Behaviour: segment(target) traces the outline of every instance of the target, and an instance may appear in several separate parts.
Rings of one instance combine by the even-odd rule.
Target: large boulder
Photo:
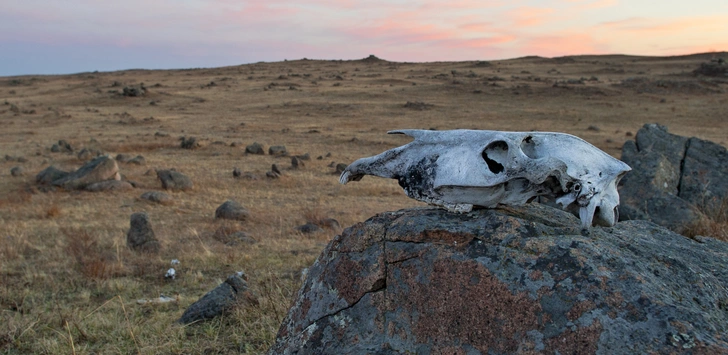
[[[119,170],[116,161],[107,156],[100,156],[88,162],[75,171],[52,182],[53,185],[62,187],[68,190],[83,189],[87,186],[94,183],[109,180],[120,180]]]
[[[662,353],[728,354],[728,271],[725,267],[728,244],[711,238],[689,239],[647,221],[624,221],[610,228],[580,229],[578,219],[566,212],[537,203],[521,207],[504,209],[480,209],[463,215],[432,208],[412,209],[383,213],[349,228],[333,239],[315,261],[281,326],[269,354],[560,354],[633,354]]]
[[[728,154],[726,148],[714,143],[696,138],[683,137],[668,133],[667,128],[656,124],[647,124],[638,131],[634,141],[626,141],[622,150],[622,160],[634,169],[622,179],[620,189],[621,203],[619,208],[620,220],[647,219],[681,233],[704,217],[702,211],[710,211],[720,207],[723,200],[728,199]]]

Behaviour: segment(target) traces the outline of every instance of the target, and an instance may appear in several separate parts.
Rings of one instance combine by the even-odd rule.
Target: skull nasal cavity
[[[482,156],[487,165],[489,170],[495,174],[500,173],[504,171],[504,167],[501,162],[505,161],[507,157],[508,153],[508,144],[504,141],[494,141],[487,146],[482,152]]]

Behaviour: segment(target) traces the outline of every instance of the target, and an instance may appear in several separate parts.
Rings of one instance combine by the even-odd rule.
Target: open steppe
[[[208,69],[100,72],[52,76],[0,77],[0,353],[72,354],[262,353],[268,348],[301,281],[301,273],[340,230],[327,229],[317,234],[301,234],[294,229],[308,220],[335,218],[344,228],[380,212],[423,205],[404,196],[396,181],[369,177],[342,187],[330,163],[347,163],[409,142],[409,137],[386,135],[387,130],[407,128],[559,131],[577,135],[618,158],[622,146],[645,122],[667,125],[672,133],[728,144],[728,78],[697,77],[691,72],[712,59],[728,57],[726,52],[673,57],[577,56],[554,58],[531,57],[494,61],[419,63],[390,62],[373,57],[352,61],[299,60]],[[51,164],[70,171],[83,164],[76,154],[52,153],[49,148],[61,138],[77,149],[96,148],[114,157],[119,153],[144,156],[146,165],[119,164],[122,175],[140,186],[129,192],[39,191],[34,175]],[[175,324],[185,308],[236,271],[245,271],[260,304],[243,304],[231,313],[202,324],[186,326]],[[125,248],[130,213],[147,211],[163,249],[156,255],[137,254]],[[163,190],[152,169],[173,168],[191,177],[196,187],[190,192],[170,192],[175,202],[170,205],[154,205],[138,198],[144,191]],[[303,169],[290,170],[290,158],[244,154],[246,144],[285,145],[291,155],[311,154]],[[252,214],[246,223],[214,220],[215,208],[230,198],[241,202]],[[245,230],[257,243],[230,245],[220,229]],[[142,84],[148,90],[143,97],[122,96],[123,88]],[[263,176],[259,180],[234,179],[231,171],[235,168]],[[196,149],[181,149],[179,137],[196,137],[202,146]],[[161,304],[139,304],[136,300],[155,298],[163,294],[177,301]],[[163,278],[172,258],[180,260],[175,280]],[[279,180],[264,178],[273,163],[285,172]],[[13,166],[22,166],[27,174],[17,177],[9,174]]]

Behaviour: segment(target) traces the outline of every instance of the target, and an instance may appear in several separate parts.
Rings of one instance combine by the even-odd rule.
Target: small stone
[[[132,158],[130,155],[126,154],[117,154],[117,155],[115,158],[116,161],[123,163],[125,163],[132,159]]]
[[[234,168],[232,173],[234,178],[240,178],[242,174],[242,172],[238,167]]]
[[[145,200],[152,202],[157,203],[164,205],[171,205],[174,201],[172,197],[164,192],[158,191],[150,191],[143,193],[139,198]]]
[[[278,146],[273,146],[269,147],[269,155],[274,156],[284,156],[289,155],[285,146],[280,145]]]
[[[130,218],[130,228],[127,234],[127,246],[133,250],[154,253],[158,252],[160,248],[159,243],[156,238],[150,222],[149,217],[146,212],[138,212],[132,214]]]
[[[346,164],[340,163],[336,165],[336,173],[341,174],[346,169],[348,165]]]
[[[187,138],[182,136],[180,146],[184,149],[195,149],[201,146],[196,137],[191,137]]]
[[[263,155],[265,154],[263,145],[257,142],[254,142],[253,144],[246,146],[245,151],[246,154]]]
[[[36,183],[41,184],[51,184],[53,181],[58,180],[68,175],[70,173],[56,168],[55,166],[50,166],[40,172],[36,176]]]
[[[258,301],[254,294],[248,290],[248,286],[244,275],[235,274],[230,276],[220,285],[203,296],[186,310],[178,321],[179,323],[188,324],[202,321],[214,318],[230,310],[242,301],[249,304],[257,305]]]
[[[271,171],[279,175],[282,175],[282,173],[279,169],[276,164],[272,164],[271,169]]]
[[[589,125],[591,126],[588,126],[587,130],[598,132],[600,131],[600,128],[598,126],[594,125]]]
[[[76,155],[79,160],[86,161],[97,157],[103,155],[103,152],[99,151],[100,150],[84,148]]]
[[[232,200],[228,200],[217,208],[215,212],[215,219],[224,219],[244,221],[249,217],[249,213],[242,205],[237,202]]]
[[[140,155],[137,155],[137,156],[127,161],[129,162],[126,163],[137,165],[146,165],[146,161],[144,157]]]
[[[20,166],[16,166],[16,167],[11,168],[10,172],[12,176],[17,177],[23,176],[25,175],[25,171],[23,167]]]
[[[317,225],[313,223],[307,223],[294,228],[299,232],[305,234],[309,234],[319,232],[323,230],[322,228]]]
[[[291,157],[291,168],[293,169],[297,169],[305,166],[302,160],[295,156]]]
[[[190,178],[183,174],[179,172],[172,170],[158,170],[157,175],[161,182],[164,189],[171,190],[177,190],[184,191],[191,190],[194,186],[194,185]]]

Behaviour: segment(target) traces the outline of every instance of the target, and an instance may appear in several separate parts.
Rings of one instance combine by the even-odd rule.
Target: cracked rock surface
[[[619,191],[621,199],[619,210],[620,220],[646,219],[680,233],[702,217],[699,207],[705,211],[717,211],[728,197],[728,153],[725,147],[709,141],[670,134],[665,126],[654,124],[646,124],[637,133],[634,141],[626,141],[623,147],[621,159],[634,169],[621,180]]]
[[[728,354],[728,272],[725,266],[728,244],[709,238],[691,240],[647,221],[624,221],[611,228],[580,229],[578,219],[566,212],[535,203],[517,208],[476,210],[463,215],[432,208],[411,209],[383,213],[349,228],[330,242],[309,270],[308,275],[281,326],[269,354],[536,354],[611,354],[660,353]]]

